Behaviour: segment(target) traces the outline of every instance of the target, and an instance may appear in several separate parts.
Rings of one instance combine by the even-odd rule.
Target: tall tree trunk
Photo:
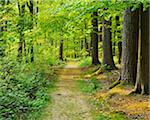
[[[76,43],[74,40],[74,58],[78,57],[77,56],[76,51]],[[73,39],[75,40],[75,38]]]
[[[103,20],[103,30],[102,28],[103,33],[103,37],[101,38],[103,38],[102,42],[103,46],[103,65],[105,65],[109,66],[109,69],[116,69],[113,58],[112,47],[112,43],[111,38],[112,40],[111,25],[111,21],[109,21]]]
[[[62,62],[63,60],[63,40],[60,40],[60,44],[59,53],[59,58]]]
[[[118,42],[118,63],[120,64],[122,60],[121,61],[122,55],[122,42],[120,42],[122,41]]]
[[[80,45],[80,50],[83,50],[83,42],[84,42],[81,38]]]
[[[95,65],[99,64],[100,62],[99,63],[98,52],[98,17],[97,19],[98,15],[97,11],[95,12],[93,12],[92,17],[92,28],[93,26],[92,31],[91,39],[92,47],[92,64]]]
[[[38,4],[39,2],[40,1],[36,0],[36,12],[35,10],[36,16],[38,14],[39,10]]]
[[[150,6],[146,11],[142,12],[143,10],[142,8],[141,11],[142,9],[141,14],[141,32],[140,36],[141,36],[139,40],[139,50],[138,63],[137,80],[135,86],[135,90],[136,92],[144,94],[144,93],[149,94],[150,94],[150,90],[149,87],[150,89],[149,74],[149,58],[150,50],[149,52],[150,38],[150,33],[149,35],[150,31]]]
[[[20,62],[22,58],[23,48],[23,44],[25,40],[24,35],[24,22],[25,8],[25,4],[20,5],[19,1],[18,4],[19,16],[19,20],[18,24],[19,28],[18,27],[19,36],[19,40],[18,53],[18,59]]]
[[[134,10],[136,11],[131,11],[131,8],[129,8],[125,10],[123,14],[123,34],[122,51],[122,72],[121,79],[129,82],[135,84],[136,79],[137,67],[137,59],[138,43],[139,27],[139,9]]]
[[[30,28],[32,31],[33,27],[33,23],[34,11],[33,4],[33,0],[29,0],[29,2],[27,2],[27,5],[29,9],[31,18],[31,23]],[[30,58],[31,56],[30,61],[33,62],[34,62],[34,52],[33,41],[33,37],[30,43]]]
[[[3,46],[3,42],[4,42],[3,38],[4,28],[4,22],[5,21],[1,20],[0,25],[0,57],[4,57],[5,55],[5,50]],[[4,10],[5,0],[1,0],[0,2],[2,6],[3,11]],[[3,16],[0,18],[3,19]]]
[[[101,25],[100,30],[100,39],[99,37],[101,43],[102,41],[102,31],[103,27]],[[101,24],[102,24],[102,23],[101,22]]]
[[[120,26],[119,20],[119,16],[116,16],[115,19],[116,23],[115,26],[114,35],[113,48],[113,56],[115,56],[116,52],[116,36],[118,39],[118,34],[116,34],[121,32],[122,31],[118,30],[118,26]]]
[[[88,52],[87,56],[90,56],[89,43],[88,45],[87,36],[85,32],[84,45],[84,47],[86,51],[87,52]],[[85,30],[87,30],[87,24],[85,20]]]

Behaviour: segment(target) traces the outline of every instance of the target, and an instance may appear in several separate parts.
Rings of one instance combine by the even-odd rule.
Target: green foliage
[[[114,112],[106,114],[102,113],[96,117],[96,120],[128,120],[128,118],[126,118],[124,114],[120,112]]]
[[[79,65],[80,67],[84,67],[89,66],[91,65],[92,61],[91,57],[87,57],[83,59],[82,59]]]
[[[40,113],[40,112],[45,105],[49,98],[46,91],[47,91],[48,88],[52,87],[52,83],[46,79],[46,74],[43,73],[45,72],[39,72],[41,71],[32,68],[32,69],[27,65],[19,65],[15,63],[9,63],[9,62],[5,64],[3,62],[3,69],[0,69],[1,78],[0,79],[0,105],[0,119],[3,120],[9,119],[12,120],[20,119],[24,120],[31,119],[35,119],[32,117],[38,117],[33,115],[36,113]]]
[[[106,63],[105,65],[101,65],[101,71],[105,72],[109,72],[111,70],[110,65],[109,67]]]
[[[82,92],[89,93],[94,93],[99,89],[101,89],[101,85],[100,81],[99,81],[95,78],[94,77],[90,80],[79,80],[79,87]]]

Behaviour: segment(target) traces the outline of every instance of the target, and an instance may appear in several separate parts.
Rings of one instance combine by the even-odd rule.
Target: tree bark
[[[4,26],[4,21],[2,20],[0,23],[0,45],[1,43],[0,50],[0,57],[4,57],[5,55],[5,50],[3,46],[3,42],[4,42],[3,38]],[[0,2],[2,6],[3,11],[4,10],[5,0],[1,0]],[[3,17],[2,15],[1,19],[3,19]]]
[[[121,64],[121,63],[122,59],[121,61],[122,55],[122,42],[120,42],[122,41],[118,42],[118,63]]]
[[[34,11],[33,4],[33,0],[29,0],[29,2],[27,2],[27,5],[29,9],[31,18],[31,23],[30,28],[32,31],[33,27],[33,21]],[[31,59],[30,57],[31,62],[34,62],[34,52],[33,41],[33,37],[30,44],[30,53]]]
[[[111,21],[109,21],[103,20],[103,30],[102,28],[103,33],[103,37],[101,38],[103,38],[102,42],[103,48],[103,65],[105,65],[109,66],[109,69],[116,69],[116,67],[114,63],[112,49],[112,40],[111,42],[112,37],[111,28],[110,29],[111,25]]]
[[[23,49],[23,45],[25,41],[24,34],[24,22],[25,8],[25,4],[20,5],[19,1],[18,3],[19,17],[20,17],[19,20],[18,25],[19,39],[18,51],[18,55],[17,58],[18,56],[18,61],[21,61],[22,57]]]
[[[116,23],[115,26],[114,35],[113,48],[113,56],[115,56],[116,52],[116,37],[118,37],[118,34],[116,33],[121,33],[120,29],[119,31],[118,28],[120,25],[119,20],[119,16],[116,16],[115,19]]]
[[[88,52],[87,56],[90,56],[89,43],[88,45],[87,36],[85,32],[84,45],[84,47],[87,52]],[[87,24],[85,20],[85,31],[87,28]]]
[[[127,82],[135,84],[136,78],[137,68],[137,64],[138,48],[138,43],[139,27],[139,9],[134,10],[136,11],[131,11],[131,8],[129,8],[125,10],[123,14],[123,34],[122,51],[122,70],[121,79],[127,81]]]
[[[141,32],[140,36],[141,36],[139,40],[139,50],[138,63],[137,80],[135,86],[135,91],[139,93],[146,94],[150,94],[150,90],[149,88],[150,84],[149,79],[149,56],[150,52],[149,54],[150,37],[149,33],[150,31],[150,7],[145,11],[143,12],[142,10],[141,15]]]
[[[102,41],[102,25],[100,28],[100,38],[99,39],[101,43]]]
[[[63,60],[63,40],[60,40],[60,44],[59,53],[59,58],[62,62]]]
[[[95,65],[99,64],[100,62],[99,63],[98,52],[98,17],[97,19],[98,15],[97,11],[95,12],[93,12],[92,17],[92,25],[93,29],[92,27],[92,31],[91,35],[92,33],[91,38],[92,52],[92,64]]]
[[[83,50],[83,45],[84,47],[83,42],[84,42],[81,38],[80,45],[80,50]]]

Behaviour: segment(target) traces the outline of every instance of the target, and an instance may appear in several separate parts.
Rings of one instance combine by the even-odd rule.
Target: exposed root
[[[97,72],[95,72],[90,76],[95,76],[101,74],[103,74],[104,73],[102,69],[101,68],[97,68],[99,69],[95,71]]]
[[[116,72],[120,75],[119,76],[118,80],[114,82],[114,83],[110,85],[109,89],[111,89],[115,87],[120,84],[121,84],[121,76],[119,72]]]
[[[118,80],[114,82],[109,88],[110,89],[114,88],[115,87],[121,83],[121,80]]]

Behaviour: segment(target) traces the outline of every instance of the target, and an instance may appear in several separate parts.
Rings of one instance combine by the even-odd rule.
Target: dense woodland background
[[[48,99],[48,95],[46,93],[47,89],[51,88],[54,84],[52,79],[56,79],[53,75],[54,71],[52,66],[59,66],[65,64],[65,62],[76,59],[81,62],[80,66],[83,67],[94,65],[109,71],[114,70],[118,70],[119,77],[117,81],[110,86],[110,89],[123,82],[134,85],[135,87],[132,93],[149,94],[149,60],[150,20],[150,0],[135,0],[129,1],[113,0],[107,1],[95,0],[0,0],[0,89],[0,120],[13,119],[15,120],[20,119],[30,119],[34,116],[37,116],[39,111],[42,109]]]

